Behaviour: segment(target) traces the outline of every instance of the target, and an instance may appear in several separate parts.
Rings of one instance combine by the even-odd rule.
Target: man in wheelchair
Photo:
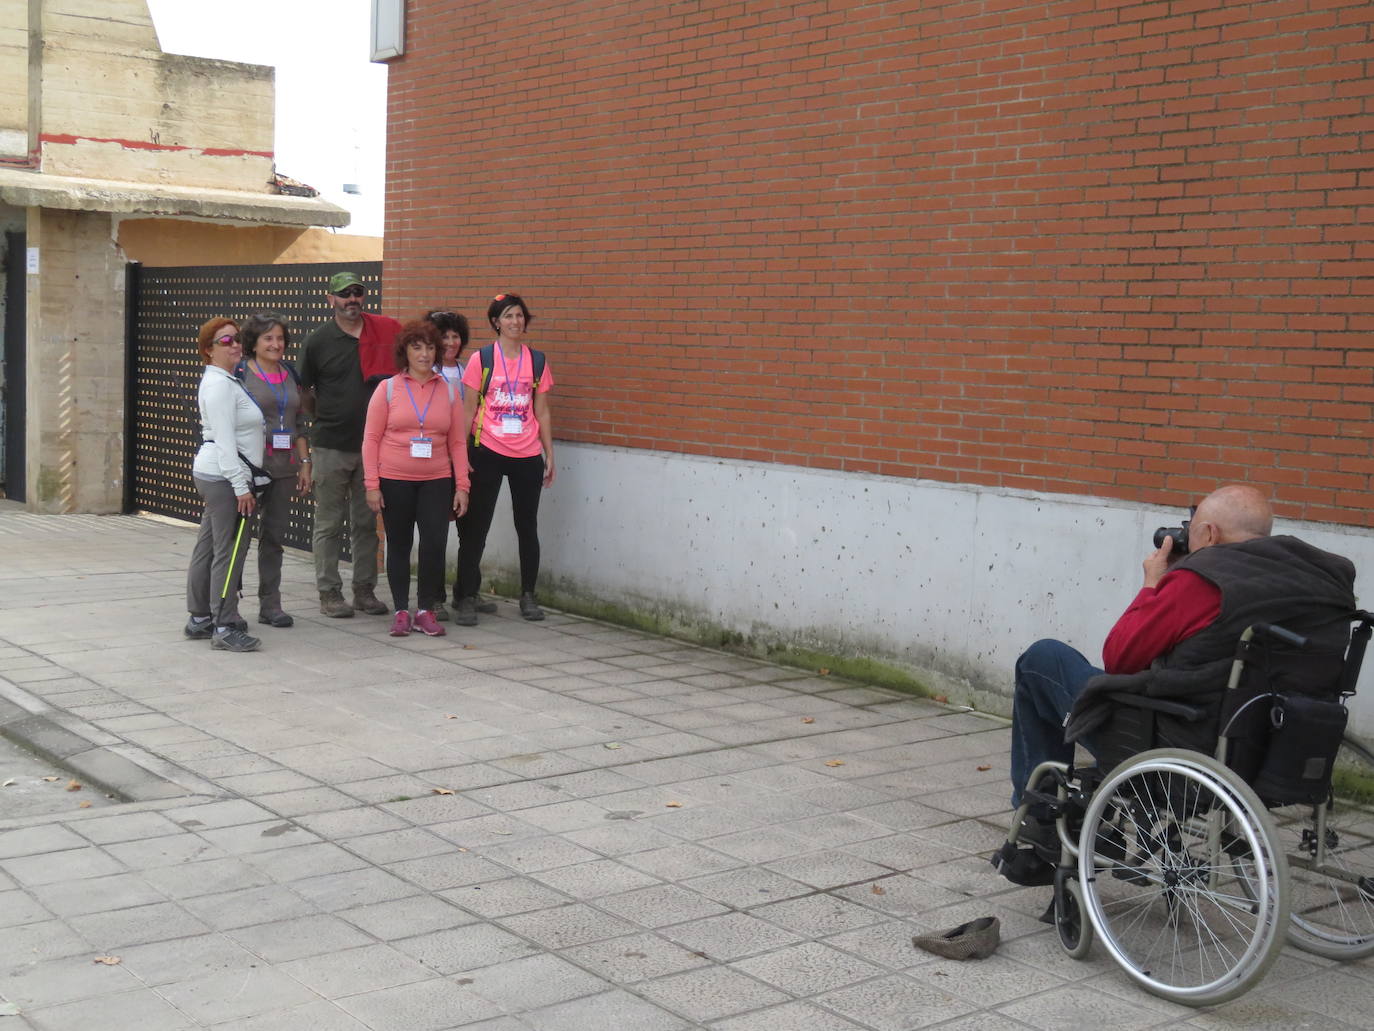
[[[1012,806],[1020,808],[1031,772],[1044,761],[1071,762],[1076,740],[1099,756],[1095,735],[1113,717],[1112,693],[1138,693],[1156,699],[1176,699],[1203,708],[1203,719],[1151,714],[1151,735],[1154,747],[1190,748],[1210,754],[1216,745],[1223,696],[1241,633],[1255,623],[1274,623],[1307,637],[1312,645],[1292,675],[1317,684],[1338,679],[1350,630],[1355,570],[1350,561],[1289,536],[1272,536],[1272,509],[1262,493],[1249,485],[1229,485],[1212,492],[1197,506],[1182,549],[1170,535],[1143,561],[1144,581],[1140,591],[1110,631],[1103,647],[1103,669],[1063,642],[1045,639],[1032,644],[1016,661],[1011,758]],[[1060,843],[1052,811],[1032,801],[1015,838],[1032,849],[1005,849],[992,860],[1003,875],[1017,884],[1052,884]]]

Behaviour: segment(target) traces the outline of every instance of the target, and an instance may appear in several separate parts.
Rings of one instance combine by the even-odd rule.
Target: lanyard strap
[[[496,348],[501,360],[503,376],[505,383],[508,402],[513,409],[515,406],[515,396],[523,363],[524,345],[521,344],[515,379],[513,384],[509,373],[505,357],[498,340]]]
[[[413,409],[417,417],[419,428],[423,432],[425,419],[434,398],[434,392],[432,392],[422,413],[416,404],[410,385],[410,377],[402,373],[402,378]],[[431,377],[430,384],[435,383],[443,377]]]
[[[288,374],[284,369],[280,371],[282,375],[280,394],[277,389],[277,385],[271,382],[262,371],[259,363],[254,371],[262,381],[266,383],[271,391],[276,402],[279,418],[278,425],[280,429],[285,430],[285,414],[289,398],[286,382]]]

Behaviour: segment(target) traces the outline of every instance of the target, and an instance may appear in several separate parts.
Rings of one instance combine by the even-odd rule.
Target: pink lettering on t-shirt
[[[532,457],[541,454],[540,428],[533,406],[533,370],[530,349],[522,344],[520,359],[503,363],[499,343],[494,348],[494,362],[487,388],[479,441],[481,445],[495,452],[512,457]],[[480,352],[474,352],[469,359],[463,375],[463,385],[474,390],[481,390],[482,372]],[[546,394],[555,383],[549,366],[546,362],[537,393]]]

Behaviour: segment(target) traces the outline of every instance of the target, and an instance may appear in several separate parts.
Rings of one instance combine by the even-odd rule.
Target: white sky
[[[369,62],[370,0],[146,0],[164,52],[274,66],[276,70],[276,170],[317,188],[324,198],[351,211],[354,220],[341,233],[382,236],[386,118],[386,66]],[[358,183],[361,195],[343,193],[344,183]]]

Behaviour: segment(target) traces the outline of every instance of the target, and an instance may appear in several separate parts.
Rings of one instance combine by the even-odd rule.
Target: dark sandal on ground
[[[1000,923],[997,917],[979,918],[946,931],[913,937],[913,945],[933,954],[955,960],[983,959],[993,955],[1000,941]]]

